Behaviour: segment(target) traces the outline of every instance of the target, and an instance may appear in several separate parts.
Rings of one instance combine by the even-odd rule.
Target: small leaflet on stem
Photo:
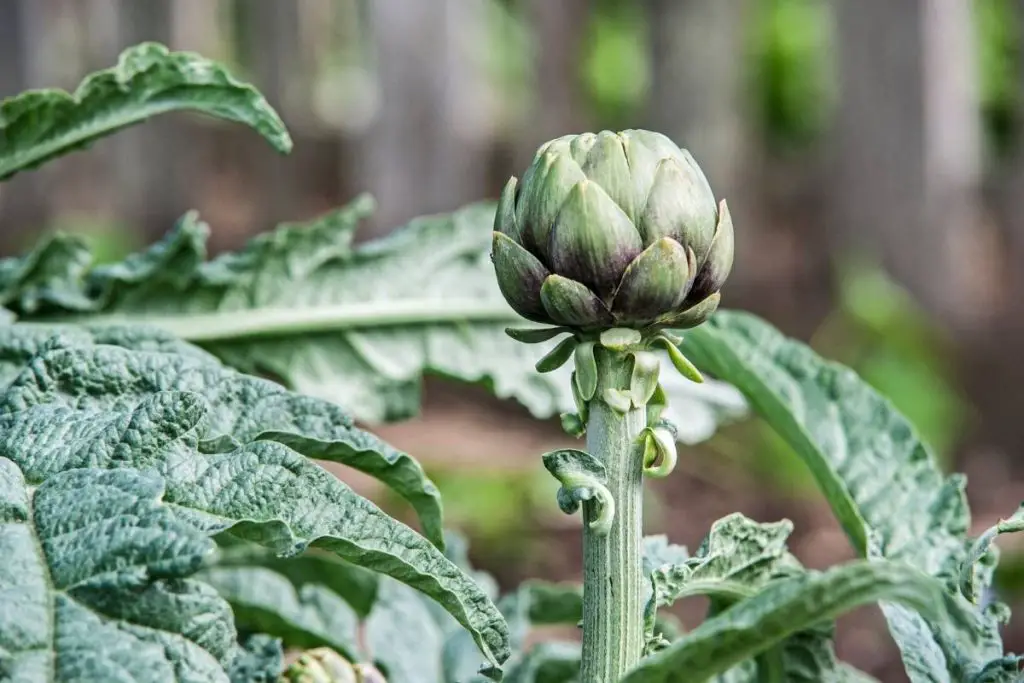
[[[562,428],[567,434],[576,438],[582,437],[585,433],[585,422],[579,414],[567,412],[560,415],[560,420]]]
[[[630,391],[633,406],[638,408],[646,405],[657,390],[660,366],[660,361],[658,355],[650,352],[634,352],[633,357],[633,366],[630,384]]]
[[[598,381],[598,373],[595,355],[595,343],[591,341],[578,343],[574,351],[575,369],[575,379],[574,386],[579,392],[584,401],[592,400],[596,392]]]
[[[576,373],[574,372],[571,378],[571,389],[576,409],[580,420],[585,424],[589,417],[588,399],[583,396],[580,391]]]
[[[629,412],[632,406],[632,394],[626,390],[611,388],[606,388],[602,394],[602,399],[607,405],[620,414],[625,414]]]
[[[602,346],[607,349],[614,351],[625,351],[641,342],[642,338],[641,333],[637,330],[629,328],[612,328],[602,331],[599,338]]]
[[[552,327],[548,328],[506,328],[505,332],[508,336],[517,341],[528,344],[542,343],[551,339],[561,334],[571,332],[570,328],[558,327]]]
[[[591,455],[578,449],[561,449],[547,453],[543,457],[544,467],[562,484],[557,493],[557,501],[561,510],[569,515],[575,513],[584,501],[594,500],[597,505],[597,516],[590,522],[590,526],[598,535],[605,535],[610,531],[615,512],[614,500],[606,484],[606,471],[604,465]]]
[[[577,341],[574,337],[570,337],[563,340],[541,359],[536,363],[536,370],[541,373],[546,373],[554,371],[566,363],[573,354]]]
[[[704,379],[701,373],[670,339],[662,334],[660,334],[652,339],[651,344],[657,344],[663,347],[667,352],[671,361],[679,373],[685,377],[697,383],[703,383]]]

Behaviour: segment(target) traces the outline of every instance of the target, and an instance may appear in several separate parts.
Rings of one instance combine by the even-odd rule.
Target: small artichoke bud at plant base
[[[285,671],[279,678],[279,683],[358,683],[356,670],[349,661],[328,647],[312,649],[304,653],[292,664]]]
[[[500,290],[513,309],[531,321],[586,331],[598,331],[613,328],[653,329],[697,326],[715,311],[733,260],[733,225],[725,201],[717,203],[708,182],[691,155],[661,134],[640,130],[566,136],[543,144],[521,180],[512,177],[502,192],[495,217],[492,255]]]

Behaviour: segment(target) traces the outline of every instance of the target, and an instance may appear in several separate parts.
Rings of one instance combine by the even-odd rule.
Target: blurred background
[[[185,115],[159,119],[0,186],[0,256],[15,255],[52,229],[86,234],[104,259],[116,259],[160,236],[188,208],[196,207],[213,227],[213,250],[230,249],[280,221],[305,219],[369,190],[381,206],[363,238],[386,233],[410,218],[496,195],[509,175],[522,172],[539,143],[564,133],[638,126],[662,131],[693,152],[719,195],[728,198],[737,227],[737,264],[724,291],[727,306],[755,311],[825,354],[852,366],[910,416],[947,468],[967,472],[976,532],[1013,511],[1024,496],[1024,361],[1024,0],[86,0],[0,0],[0,97],[39,86],[72,89],[87,72],[112,65],[122,48],[149,39],[221,60],[259,87],[281,114],[297,142],[292,156],[279,158],[251,131]],[[471,535],[474,560],[509,586],[525,576],[579,577],[578,520],[559,514],[538,454],[564,439],[555,424],[537,424],[516,406],[500,403],[475,390],[429,382],[423,417],[377,430],[424,462],[443,490],[450,524]],[[736,509],[764,522],[788,516],[797,524],[792,548],[809,565],[819,567],[850,557],[846,542],[795,457],[758,421],[727,427],[708,443],[683,453],[676,475],[651,487],[648,528],[696,548],[712,520]],[[904,681],[877,611],[863,610],[840,624],[839,654],[887,681]],[[1024,544],[1007,538],[998,590],[1022,615],[1007,631],[1007,647],[1024,651]],[[368,482],[344,475],[386,505],[393,504]],[[694,603],[681,614],[692,623],[701,606]]]

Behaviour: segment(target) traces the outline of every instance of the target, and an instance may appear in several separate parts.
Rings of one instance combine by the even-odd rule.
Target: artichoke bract
[[[492,255],[500,290],[514,310],[531,321],[587,331],[621,327],[642,329],[687,328],[700,324],[717,308],[721,289],[733,262],[733,227],[725,200],[718,205],[708,182],[692,156],[661,134],[639,130],[565,136],[541,145],[521,181],[511,177],[501,194],[495,218]]]

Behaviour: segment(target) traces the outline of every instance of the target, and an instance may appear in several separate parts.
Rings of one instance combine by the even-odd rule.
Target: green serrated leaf
[[[795,450],[810,470],[859,555],[903,562],[933,576],[952,577],[967,557],[969,517],[962,476],[945,477],[909,422],[887,401],[846,367],[823,360],[807,347],[782,335],[768,324],[748,314],[720,311],[708,323],[687,332],[687,350],[702,369],[740,388],[752,406]],[[899,604],[881,605],[912,682],[947,683],[971,679],[990,662],[1003,656],[997,621],[986,613],[975,613],[970,624],[927,623],[921,616]]]
[[[489,257],[493,204],[473,204],[451,214],[419,218],[383,239],[353,246],[352,239],[357,223],[372,210],[372,201],[367,196],[305,224],[282,224],[276,231],[256,238],[241,251],[206,261],[207,226],[190,213],[159,243],[114,265],[94,266],[85,251],[72,250],[72,257],[52,254],[43,246],[21,259],[0,260],[0,302],[25,321],[75,321],[98,325],[150,324],[199,344],[235,368],[251,374],[268,374],[302,393],[338,402],[366,424],[406,418],[419,411],[421,377],[427,373],[485,385],[498,397],[518,400],[536,417],[544,419],[575,410],[567,367],[539,377],[533,367],[554,344],[524,345],[506,337],[504,327],[521,322],[499,292]],[[742,396],[722,384],[698,387],[685,381],[664,381],[673,411],[681,411],[679,440],[692,444],[710,437],[719,422],[734,420],[746,414]]]
[[[739,513],[734,513],[714,523],[708,535],[695,554],[684,561],[653,567],[651,575],[657,606],[667,606],[689,595],[731,596],[734,601],[750,596],[771,579],[787,569],[800,566],[786,549],[786,541],[794,526],[788,520],[765,524],[755,522]]]
[[[163,483],[158,475],[127,468],[111,471],[78,469],[55,474],[37,486],[13,460],[0,456],[0,548],[6,561],[0,565],[0,678],[27,683],[63,680],[103,680],[219,682],[228,683],[227,669],[238,655],[230,607],[208,586],[189,577],[215,549],[206,535],[176,517],[171,507],[161,503]]]
[[[696,683],[707,680],[821,622],[829,621],[861,605],[877,601],[893,602],[908,606],[935,622],[965,618],[962,607],[951,599],[940,581],[902,563],[878,560],[854,562],[819,573],[809,573],[772,583],[752,597],[741,601],[720,614],[709,619],[664,650],[648,657],[624,677],[623,683]]]
[[[358,617],[348,604],[330,589],[318,584],[306,584],[297,588],[287,577],[262,567],[210,567],[198,573],[197,578],[214,587],[231,606],[237,626],[249,632],[265,633],[282,639],[286,647],[301,649],[327,646],[354,660],[358,656],[357,637]]]
[[[664,565],[681,564],[687,561],[690,556],[687,547],[670,543],[666,535],[660,534],[643,537],[643,561],[644,573],[648,575],[655,569]]]
[[[244,398],[236,408],[259,412],[259,404],[280,411],[291,405],[272,383],[255,380],[206,362],[164,353],[131,351],[117,347],[98,346],[70,348],[55,347],[42,351],[0,397],[0,455],[14,461],[33,485],[75,466],[111,469],[128,466],[151,469],[166,478],[166,499],[178,516],[210,534],[226,530],[285,554],[298,554],[311,545],[334,553],[346,560],[387,574],[424,592],[445,607],[473,636],[489,661],[500,662],[508,656],[507,627],[499,612],[475,583],[417,533],[392,519],[307,458],[276,441],[225,439],[217,430],[244,423],[242,416],[232,414],[230,397]]]
[[[772,523],[757,523],[736,512],[715,522],[695,555],[690,557],[683,548],[669,545],[664,537],[645,538],[645,570],[652,582],[652,598],[647,607],[645,628],[649,650],[654,643],[662,649],[669,643],[655,634],[656,609],[686,597],[701,595],[711,598],[711,614],[717,614],[738,602],[754,596],[772,581],[786,580],[805,571],[785,547],[793,526],[788,520]],[[865,680],[849,678],[855,671],[837,661],[832,643],[831,624],[822,624],[787,638],[780,644],[761,653],[753,667],[745,663],[732,668],[716,680],[743,681],[774,680],[815,682],[828,681]]]
[[[126,50],[120,55],[116,66],[88,76],[73,94],[58,90],[28,91],[0,102],[0,180],[5,180],[18,172],[34,168],[48,160],[85,147],[98,139],[162,113],[179,110],[190,110],[251,126],[280,152],[290,152],[292,142],[280,118],[254,87],[237,80],[221,65],[193,53],[171,52],[156,43],[145,43]]]
[[[101,345],[92,351],[105,359],[106,366],[118,373],[119,351],[106,345],[115,344],[138,351],[171,352],[160,356],[172,374],[177,369],[176,379],[160,388],[200,392],[211,405],[209,431],[218,439],[230,442],[269,441],[285,444],[307,456],[344,464],[379,479],[411,503],[419,516],[425,535],[438,545],[443,545],[441,495],[417,461],[355,426],[352,417],[332,403],[288,392],[275,384],[235,373],[222,367],[215,358],[156,329],[102,327],[82,329],[64,325],[55,329],[47,326],[19,324],[0,328],[0,380],[9,380],[35,356],[53,347],[52,367],[63,360],[92,363],[60,347],[94,343]],[[153,390],[143,373],[137,375],[134,382],[123,387],[138,401]],[[153,360],[148,355],[127,356],[134,368],[144,371]],[[114,385],[122,380],[115,374],[104,379]],[[99,403],[117,400],[104,393]],[[87,391],[82,379],[75,391]],[[73,367],[56,371],[63,374],[75,372]]]

